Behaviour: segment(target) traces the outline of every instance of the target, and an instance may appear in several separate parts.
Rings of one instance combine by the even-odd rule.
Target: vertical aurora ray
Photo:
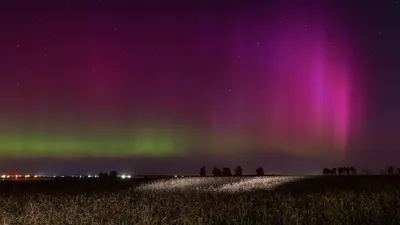
[[[294,12],[277,31],[267,37],[272,50],[267,58],[271,59],[268,67],[272,68],[265,83],[267,90],[264,103],[268,109],[263,119],[268,123],[261,134],[266,140],[265,145],[273,148],[295,152],[301,155],[306,153],[315,154],[327,151],[343,156],[346,150],[351,123],[350,119],[352,112],[350,106],[355,97],[350,95],[351,79],[355,74],[350,74],[349,65],[349,46],[347,42],[333,36],[328,38],[327,31],[344,32],[336,27],[327,25],[323,22],[314,23]],[[318,17],[319,21],[323,21],[324,17]]]

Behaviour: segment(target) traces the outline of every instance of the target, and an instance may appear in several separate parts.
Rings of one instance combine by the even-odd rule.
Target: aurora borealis
[[[372,89],[368,82],[373,70],[364,66],[373,61],[368,59],[368,43],[359,40],[361,28],[355,29],[357,21],[351,12],[354,5],[341,1],[271,1],[247,3],[200,2],[122,1],[104,1],[42,1],[38,3],[2,3],[0,27],[0,106],[0,156],[10,160],[14,158],[33,159],[48,157],[75,159],[89,157],[110,159],[131,157],[143,160],[154,158],[172,159],[178,157],[208,157],[216,160],[223,157],[243,157],[260,153],[283,154],[313,161],[346,160],[363,146],[368,118]]]

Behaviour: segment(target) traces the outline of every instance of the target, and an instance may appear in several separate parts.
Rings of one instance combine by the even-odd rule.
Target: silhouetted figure
[[[333,171],[332,170],[328,168],[324,168],[323,171],[323,175],[333,175]]]
[[[117,180],[118,176],[118,175],[117,171],[114,170],[110,172],[109,178],[113,180]]]
[[[345,167],[345,169],[346,175],[350,175],[350,168],[349,167]]]
[[[205,166],[204,166],[200,168],[200,170],[199,174],[201,177],[205,177],[207,174]]]
[[[222,174],[222,172],[219,168],[215,167],[214,167],[212,171],[213,176],[221,176]]]
[[[350,167],[350,170],[352,175],[356,175],[357,173],[356,169],[354,167]]]
[[[99,174],[99,179],[104,179],[104,174],[102,173]]]
[[[108,179],[109,177],[108,173],[104,173],[104,179]]]
[[[222,170],[223,176],[232,176],[232,175],[231,171],[229,167],[227,167],[223,168],[223,172]]]
[[[400,168],[397,168],[397,173],[400,174]]]
[[[260,167],[256,169],[256,175],[259,176],[264,176],[264,171],[262,167]]]
[[[393,175],[394,171],[394,170],[393,166],[389,166],[391,167],[388,167],[387,172],[389,175]]]
[[[337,168],[332,168],[331,171],[332,171],[332,175],[337,175]]]
[[[338,175],[343,175],[344,173],[344,167],[338,167]]]
[[[241,166],[237,166],[235,169],[235,176],[242,176],[243,174],[243,170]]]

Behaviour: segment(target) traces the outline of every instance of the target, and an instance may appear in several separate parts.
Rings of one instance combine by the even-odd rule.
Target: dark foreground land
[[[305,177],[288,181],[287,178],[276,177],[184,178],[176,178],[165,180],[121,180],[113,182],[94,180],[13,182],[0,182],[0,224],[191,224],[355,224],[400,224],[400,176],[327,176]]]

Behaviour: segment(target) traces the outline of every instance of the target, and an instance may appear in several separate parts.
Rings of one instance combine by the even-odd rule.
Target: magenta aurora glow
[[[54,3],[54,10],[33,25],[25,21],[33,18],[18,19],[9,14],[13,23],[29,24],[30,29],[23,29],[13,32],[11,25],[4,28],[7,32],[1,39],[6,44],[1,55],[11,62],[23,62],[22,66],[4,62],[0,68],[1,74],[9,74],[0,85],[3,122],[0,135],[1,155],[12,157],[63,157],[108,156],[168,157],[194,155],[244,155],[256,151],[280,152],[307,157],[341,158],[345,156],[350,142],[357,137],[362,127],[366,111],[366,83],[361,65],[362,60],[354,49],[353,35],[343,21],[330,8],[329,4],[293,4],[288,8],[276,4],[263,8],[252,7],[251,13],[245,8],[235,7],[236,12],[209,11],[205,5],[196,7],[185,5],[188,9],[172,13],[152,5],[139,4],[133,12],[122,12],[118,15],[110,14],[106,2],[96,11],[92,11],[83,4],[75,4],[82,11],[56,11],[57,7],[65,7]],[[131,13],[135,17],[129,24],[123,23]]]

